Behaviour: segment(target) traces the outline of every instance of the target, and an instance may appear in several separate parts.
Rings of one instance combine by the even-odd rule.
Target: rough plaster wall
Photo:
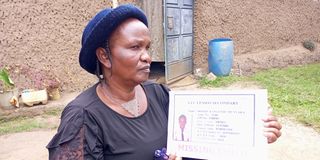
[[[250,0],[246,1],[242,0],[217,0],[213,1],[203,0],[195,0],[195,16],[194,25],[195,41],[194,58],[195,68],[203,67],[207,67],[208,41],[214,38],[225,37],[230,37],[234,40],[235,54],[237,55],[244,54],[261,50],[269,50],[287,47],[299,44],[306,39],[310,39],[319,42],[320,40],[320,0]]]
[[[63,90],[68,91],[81,90],[91,85],[97,81],[95,77],[82,70],[78,63],[78,54],[81,46],[80,43],[83,29],[89,20],[101,9],[111,5],[111,0],[96,0],[92,1],[78,0],[58,0],[54,1],[44,0],[0,0],[0,67],[8,65],[13,78],[19,88],[27,88],[34,87],[37,81],[47,75],[56,75],[62,82],[62,86]],[[194,58],[195,56],[195,67],[207,67],[208,40],[219,37],[230,37],[234,40],[235,48],[235,54],[243,54],[268,49],[276,49],[298,44],[305,39],[311,39],[320,42],[320,7],[319,0],[292,0],[288,1],[280,0],[271,0],[267,1],[259,0],[252,0],[248,1],[238,0],[217,0],[213,1],[203,0],[195,0],[195,19],[194,23],[195,43]],[[142,0],[120,0],[119,4],[128,3],[133,3],[143,7]]]
[[[59,78],[62,83],[62,89],[66,91],[71,91],[80,90],[89,86],[96,82],[96,78],[85,71],[79,65],[78,60],[78,56],[81,45],[82,32],[85,26],[92,17],[100,10],[111,5],[112,0],[93,0],[89,1],[83,0],[57,0],[53,1],[45,0],[0,0],[0,67],[6,66],[9,68],[12,78],[16,82],[16,86],[21,89],[39,87],[40,81],[49,76],[55,76]],[[121,1],[119,3],[125,3],[131,1]]]

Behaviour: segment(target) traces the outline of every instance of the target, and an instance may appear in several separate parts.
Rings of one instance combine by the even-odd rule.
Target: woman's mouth
[[[139,69],[140,70],[146,72],[150,72],[150,65],[147,65]]]

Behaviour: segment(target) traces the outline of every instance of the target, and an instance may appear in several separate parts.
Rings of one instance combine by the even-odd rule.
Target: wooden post
[[[118,5],[118,1],[117,0],[113,0],[112,8],[116,8]]]

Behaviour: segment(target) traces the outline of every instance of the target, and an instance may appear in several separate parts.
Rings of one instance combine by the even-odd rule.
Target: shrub
[[[303,47],[311,51],[314,51],[316,47],[314,42],[310,40],[305,40],[303,43]]]

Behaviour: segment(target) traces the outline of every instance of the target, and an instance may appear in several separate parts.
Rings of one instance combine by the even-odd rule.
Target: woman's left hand
[[[167,160],[182,160],[182,157],[178,157],[174,154],[170,154],[169,157],[169,159]]]
[[[281,131],[282,126],[278,121],[276,117],[272,115],[272,109],[270,108],[268,112],[268,113],[267,117],[262,119],[264,122],[264,136],[267,137],[268,143],[272,143],[276,141],[281,135]]]

